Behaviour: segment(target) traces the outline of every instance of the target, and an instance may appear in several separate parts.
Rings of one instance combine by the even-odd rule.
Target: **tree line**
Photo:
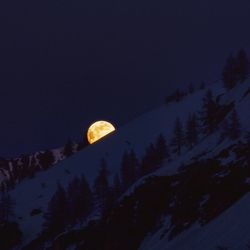
[[[46,170],[57,162],[57,160],[52,150],[44,150],[32,155],[21,155],[20,158],[7,160],[2,158],[0,159],[0,163],[1,167],[5,168],[12,164],[12,168],[9,172],[9,177],[5,180],[0,183],[0,191],[7,191],[13,189],[17,183],[21,181],[25,178],[34,178],[36,173],[42,170]],[[86,140],[76,143],[69,139],[63,147],[61,152],[62,158],[66,158],[70,156],[87,146]]]
[[[241,83],[245,81],[249,75],[249,71],[250,67],[249,62],[246,51],[244,49],[240,49],[237,53],[236,55],[230,54],[226,61],[226,62],[223,68],[222,75],[223,82],[226,89],[230,89],[234,87],[237,83]]]
[[[219,121],[223,121],[220,125],[220,140],[229,139],[237,139],[241,133],[238,115],[236,110],[232,109],[221,112],[223,109],[216,101],[211,90],[207,90],[203,99],[201,108],[198,113],[193,113],[188,115],[185,126],[183,126],[181,119],[177,117],[173,129],[173,136],[168,144],[163,134],[159,134],[154,143],[151,143],[146,147],[145,152],[140,161],[133,149],[125,150],[121,160],[120,171],[114,175],[112,183],[110,183],[108,164],[104,158],[100,161],[99,171],[91,188],[84,176],[74,178],[69,184],[66,190],[59,184],[55,193],[48,204],[48,209],[45,215],[44,231],[49,235],[53,235],[63,231],[67,227],[83,221],[88,217],[93,209],[103,214],[110,210],[119,196],[123,193],[137,180],[142,177],[155,171],[161,167],[164,161],[169,162],[174,155],[180,156],[184,148],[189,149],[193,148],[199,141],[202,137],[213,133],[219,126]]]
[[[220,140],[229,139],[234,140],[240,137],[241,131],[241,127],[239,117],[236,109],[230,106],[225,107],[218,104],[215,99],[211,90],[208,89],[205,94],[202,100],[202,105],[200,111],[196,113],[189,114],[184,127],[182,121],[177,117],[174,127],[173,132],[173,137],[170,145],[172,148],[172,152],[180,155],[183,148],[186,147],[189,149],[196,145],[201,137],[212,134],[219,127],[220,135]]]
[[[230,54],[226,60],[225,64],[222,69],[221,75],[221,79],[225,88],[228,90],[232,89],[235,86],[239,83],[241,83],[245,81],[249,76],[250,72],[250,62],[248,58],[247,52],[243,49],[240,49],[237,53],[233,54],[233,53]],[[204,90],[206,86],[205,82],[203,80],[197,87],[195,83],[195,85],[191,82],[187,85],[187,89],[185,90],[180,90],[178,87],[174,92],[174,93],[170,95],[165,98],[165,103],[167,104],[173,102],[177,102],[181,101],[184,97],[195,92],[197,90]]]
[[[52,237],[54,236],[75,224],[83,222],[90,214],[94,210],[103,215],[109,211],[121,194],[125,192],[127,188],[142,176],[151,172],[159,168],[164,160],[168,155],[167,145],[162,134],[160,134],[155,143],[151,143],[146,150],[145,154],[142,158],[141,163],[138,159],[134,150],[125,151],[122,156],[120,169],[119,173],[114,175],[112,182],[109,179],[109,170],[108,165],[105,159],[101,159],[99,170],[92,187],[91,188],[84,175],[76,177],[70,181],[66,189],[59,183],[58,183],[56,192],[53,195],[48,204],[47,210],[44,216],[45,221],[43,227],[43,234],[47,237]]]
[[[14,202],[11,198],[9,194],[6,192],[0,192],[0,246],[1,250],[7,250],[11,249],[20,243],[22,239],[22,233],[20,229],[19,230],[19,225],[14,220]]]

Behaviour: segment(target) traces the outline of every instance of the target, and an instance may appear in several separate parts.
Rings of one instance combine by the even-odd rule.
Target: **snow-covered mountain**
[[[250,175],[249,156],[249,143],[246,138],[247,134],[250,130],[250,116],[248,110],[250,106],[250,79],[237,85],[230,90],[225,90],[220,81],[183,96],[179,101],[172,101],[139,117],[98,142],[87,147],[68,158],[58,162],[51,168],[36,174],[34,178],[26,179],[19,183],[10,193],[11,197],[15,202],[15,216],[23,235],[22,246],[29,246],[25,249],[39,249],[38,246],[45,246],[38,239],[44,223],[44,214],[47,210],[48,204],[55,192],[59,183],[66,189],[74,177],[84,175],[92,187],[99,170],[101,159],[105,159],[108,165],[110,184],[116,174],[120,172],[121,161],[124,151],[133,149],[140,160],[144,156],[146,147],[156,140],[158,134],[163,134],[170,147],[177,117],[184,125],[190,114],[200,114],[203,99],[208,89],[212,91],[219,109],[216,128],[210,135],[200,135],[196,144],[191,148],[184,146],[180,155],[171,152],[171,160],[166,159],[157,170],[141,177],[122,194],[108,214],[103,218],[94,210],[86,223],[69,228],[51,242],[53,249],[120,249],[160,250],[209,249],[226,249],[221,246],[230,249],[245,249],[250,239],[248,232],[250,221],[247,215],[249,204],[249,179]],[[241,135],[235,140],[221,137],[224,123],[232,114],[235,109],[240,120]],[[35,215],[31,213],[35,209],[41,211]]]
[[[30,177],[28,178],[33,178],[36,173],[40,171],[45,170],[57,164],[58,162],[63,160],[72,154],[73,154],[83,148],[84,146],[82,142],[78,143],[68,141],[66,145],[62,147],[48,150],[39,151],[34,153],[28,154],[24,154],[18,157],[8,159],[4,158],[0,158],[0,189],[3,190],[11,189],[15,184],[21,182],[25,178]],[[67,151],[71,151],[65,154],[65,146]]]

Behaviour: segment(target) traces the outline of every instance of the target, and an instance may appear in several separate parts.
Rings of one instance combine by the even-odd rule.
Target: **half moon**
[[[96,121],[98,122],[94,122],[89,128],[87,132],[87,138],[89,143],[92,144],[112,132],[115,131],[115,127],[109,122],[105,121]]]

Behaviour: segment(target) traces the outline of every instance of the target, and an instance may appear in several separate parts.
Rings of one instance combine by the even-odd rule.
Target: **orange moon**
[[[92,144],[100,139],[105,136],[114,131],[115,131],[115,127],[110,123],[106,121],[96,121],[98,122],[94,122],[89,128],[87,132],[87,138],[89,143]]]

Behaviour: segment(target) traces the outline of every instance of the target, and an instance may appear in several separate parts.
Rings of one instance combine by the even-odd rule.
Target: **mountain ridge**
[[[75,231],[80,236],[70,244],[82,246],[75,249],[90,249],[88,244],[92,244],[91,238],[92,232],[104,244],[111,244],[111,248],[104,247],[101,249],[122,249],[118,242],[112,242],[112,233],[115,227],[117,231],[117,239],[121,238],[121,244],[126,240],[131,240],[131,235],[127,235],[121,228],[117,228],[113,223],[117,223],[115,215],[119,216],[125,212],[121,206],[126,206],[130,210],[142,208],[137,206],[135,201],[140,200],[144,205],[145,213],[141,210],[142,218],[147,212],[152,220],[146,227],[141,220],[135,222],[140,227],[143,233],[151,233],[152,239],[140,233],[135,237],[130,249],[136,249],[142,244],[140,249],[150,249],[153,244],[157,245],[153,238],[157,227],[164,228],[158,220],[170,216],[171,228],[167,230],[167,239],[163,236],[158,240],[170,244],[170,248],[161,248],[172,250],[170,242],[175,240],[176,235],[181,235],[191,227],[194,223],[198,223],[201,215],[199,209],[194,209],[194,218],[198,218],[198,222],[187,217],[179,220],[171,206],[173,201],[170,193],[168,203],[165,207],[159,202],[156,217],[151,212],[150,203],[145,196],[146,189],[152,190],[158,186],[157,190],[161,190],[161,183],[175,192],[183,198],[178,198],[178,202],[185,202],[184,190],[190,190],[191,197],[195,191],[191,192],[192,185],[186,187],[182,182],[186,180],[186,176],[202,175],[196,180],[204,178],[204,182],[199,185],[203,186],[207,177],[209,181],[215,179],[214,186],[219,180],[223,180],[222,185],[227,185],[227,175],[222,174],[220,179],[220,172],[226,171],[227,165],[233,186],[239,184],[239,191],[234,199],[225,199],[225,203],[220,209],[213,201],[210,208],[215,210],[218,217],[228,207],[228,203],[232,205],[248,191],[248,184],[244,182],[249,170],[241,167],[242,160],[248,164],[246,156],[241,159],[241,151],[247,152],[248,146],[245,138],[250,129],[250,118],[247,114],[247,109],[250,105],[250,99],[248,94],[250,87],[250,81],[246,80],[228,91],[223,88],[222,83],[215,83],[201,90],[197,90],[190,94],[183,96],[181,100],[168,103],[139,117],[105,138],[77,153],[43,172],[38,173],[33,179],[26,179],[20,183],[9,193],[16,203],[15,213],[23,235],[23,245],[27,245],[28,249],[35,249],[33,245],[40,236],[44,221],[43,216],[47,209],[48,204],[56,190],[58,181],[65,189],[74,177],[83,174],[92,187],[100,166],[100,161],[103,157],[107,161],[109,173],[108,179],[110,183],[115,174],[119,174],[119,168],[124,151],[134,150],[139,160],[144,156],[146,146],[154,141],[161,132],[171,147],[174,126],[177,118],[183,123],[187,120],[190,113],[195,113],[199,114],[204,97],[209,88],[212,92],[217,102],[219,114],[216,120],[216,129],[209,135],[200,135],[197,144],[190,148],[185,145],[179,155],[171,151],[171,160],[164,160],[158,169],[141,177],[123,193],[110,213],[103,217],[93,212],[89,223],[82,229],[67,229],[62,235],[51,241],[51,249],[58,249],[58,243],[63,250],[62,241]],[[226,138],[220,139],[224,121],[229,118],[234,109],[238,112],[241,128],[241,136],[234,140]],[[202,196],[197,195],[195,203],[186,203],[188,210],[190,205],[198,205]],[[103,229],[107,231],[107,243],[98,232]],[[34,217],[29,214],[35,209],[40,209],[40,213]],[[197,171],[204,163],[204,173]],[[162,198],[169,195],[162,191],[159,191]],[[170,179],[180,178],[179,185]],[[99,224],[99,220],[105,220],[104,224]],[[223,198],[223,192],[217,197]],[[85,230],[91,233],[85,236]],[[236,180],[232,174],[236,172]],[[215,191],[214,198],[218,196]],[[126,223],[125,216],[124,225],[128,226]],[[176,207],[176,212],[181,208]],[[208,170],[208,175],[204,175]],[[213,185],[209,187],[213,190]],[[209,209],[205,213],[210,213]],[[214,215],[210,218],[214,219]]]

